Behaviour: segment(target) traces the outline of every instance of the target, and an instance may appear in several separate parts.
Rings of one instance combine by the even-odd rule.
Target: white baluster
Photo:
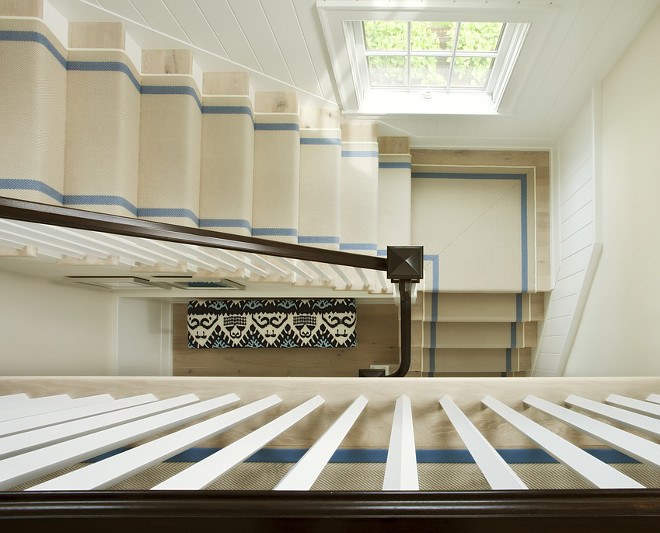
[[[273,490],[309,490],[335,451],[367,404],[367,399],[360,395],[330,427],[324,434],[306,453],[277,485]]]
[[[646,399],[647,401],[655,403],[660,403],[660,395],[658,394],[650,394]]]
[[[390,439],[385,474],[383,484],[383,490],[419,490],[412,412],[410,399],[405,395],[401,395],[396,402]]]
[[[110,395],[97,395],[88,397],[72,399],[67,394],[46,397],[34,398],[11,409],[0,407],[0,422],[10,420],[17,419],[38,414],[53,412],[74,407],[79,407],[85,405],[89,405],[112,399]]]
[[[481,470],[492,489],[500,490],[519,489],[528,488],[511,468],[470,421],[449,396],[445,395],[439,401],[451,422],[470,453]]]
[[[324,282],[329,282],[331,281],[331,277],[318,266],[314,263],[310,261],[303,261],[303,264],[318,275]]]
[[[567,405],[578,408],[591,414],[593,414],[647,434],[656,438],[660,438],[660,420],[623,409],[603,404],[598,402],[573,395],[570,395],[564,400]]]
[[[657,405],[648,401],[634,399],[615,394],[609,394],[605,400],[606,403],[612,405],[630,410],[631,411],[656,418],[660,418],[660,405]]]
[[[363,269],[355,267],[354,269],[357,273],[361,280],[365,289],[369,288],[371,284],[365,273]]]
[[[55,471],[78,462],[112,450],[165,430],[181,425],[226,406],[228,399],[236,395],[227,395],[162,413],[55,444],[5,459],[0,464],[0,489],[9,488],[21,483]],[[180,397],[194,402],[197,398],[193,393]]]
[[[324,400],[318,395],[272,421],[222,449],[205,459],[191,466],[182,472],[155,486],[152,490],[200,490],[206,487],[222,475],[249,457],[322,404]]]
[[[341,270],[341,268],[337,265],[336,265],[331,264],[329,265],[345,284],[347,289],[349,289],[352,287],[352,283],[345,273]]]
[[[552,432],[502,403],[488,395],[481,400],[483,405],[491,409],[501,417],[512,425],[558,461],[565,465],[593,486],[599,488],[643,488],[642,485]]]
[[[300,268],[292,261],[286,258],[282,257],[273,257],[273,259],[283,265],[287,268],[307,281],[310,282],[314,281],[314,277]]]
[[[149,416],[196,401],[194,394],[186,397],[178,397],[136,406],[118,411],[101,414],[85,418],[14,434],[0,438],[0,458],[26,452],[33,449],[94,432],[110,427]]]
[[[87,406],[77,407],[51,413],[42,414],[4,422],[0,422],[0,436],[4,436],[62,423],[67,421],[79,419],[107,412],[116,411],[154,401],[156,401],[156,397],[151,394],[146,394],[117,400],[111,400]]]
[[[591,418],[587,416],[570,410],[531,395],[524,399],[525,404],[534,407],[580,431],[604,442],[616,449],[628,455],[653,466],[660,467],[660,445],[600,421]]]
[[[11,404],[16,405],[24,401],[29,400],[29,397],[24,393],[16,393],[18,394],[13,394],[0,396],[0,408]]]
[[[276,394],[244,406],[147,443],[35,486],[28,490],[97,490],[104,489],[206,440],[223,432],[277,404],[282,402]]]

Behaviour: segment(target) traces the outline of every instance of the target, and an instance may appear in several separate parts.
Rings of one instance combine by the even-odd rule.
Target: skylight
[[[498,54],[503,32],[506,24],[498,22],[385,21],[362,21],[362,46],[370,88],[378,90],[477,91],[485,92]]]
[[[462,114],[481,115],[509,112],[535,56],[542,48],[543,40],[555,14],[552,5],[538,3],[526,9],[508,0],[490,0],[483,5],[471,2],[465,7],[443,1],[405,2],[389,0],[371,0],[367,3],[353,0],[317,0],[317,6],[332,66],[338,102],[344,114],[365,116]],[[507,92],[507,85],[512,78],[516,83],[514,89]],[[523,66],[515,67],[524,47]],[[526,42],[528,34],[534,35],[530,42]]]
[[[517,39],[523,39],[526,32],[525,24],[485,21],[364,20],[351,22],[347,27],[351,29],[347,37],[352,54],[357,93],[361,111],[378,111],[388,104],[395,105],[404,112],[444,112],[489,114],[495,113],[521,44]]]

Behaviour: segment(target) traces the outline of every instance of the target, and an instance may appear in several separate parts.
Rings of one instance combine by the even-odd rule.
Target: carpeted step
[[[0,162],[0,195],[24,200],[58,205],[62,205],[64,189],[64,160],[66,109],[67,65],[67,51],[43,22],[37,19],[1,19],[0,24],[0,92],[2,99],[0,106]]]
[[[202,130],[201,150],[199,224],[202,228],[249,236],[252,232],[254,148],[254,115],[252,102],[249,96],[249,81],[246,73],[205,73],[203,85]]]
[[[543,319],[544,309],[544,293],[538,293],[435,293],[426,291],[419,294],[418,303],[413,308],[413,320],[418,320],[444,322],[519,322],[538,321]]]
[[[537,322],[514,323],[476,322],[439,322],[435,323],[415,321],[413,325],[413,338],[416,346],[439,349],[450,348],[520,348],[533,347],[537,345]]]
[[[378,255],[386,256],[388,245],[395,246],[406,246],[411,244],[411,173],[409,139],[405,137],[378,137],[379,155],[378,198]]]
[[[67,81],[67,108],[65,157],[64,204],[81,209],[117,215],[133,217],[137,216],[141,89],[138,71],[124,49],[125,34],[122,23],[87,23],[71,22],[69,26],[69,47]],[[112,30],[113,38],[107,41],[108,26],[116,26]]]
[[[454,377],[469,378],[492,377],[522,377],[526,376],[526,370],[521,372],[434,372],[433,375],[426,373],[423,377]]]
[[[192,75],[193,63],[192,50],[149,50],[142,53],[142,77],[140,115],[139,182],[138,191],[138,218],[193,227],[198,227],[199,218],[200,156],[201,134],[201,96]]]
[[[257,92],[255,96],[254,173],[253,198],[253,236],[293,243],[298,243],[299,172],[300,168],[300,131],[296,92]]]
[[[341,133],[339,125],[339,109],[301,109],[300,156],[300,176],[298,226],[298,243],[326,249],[339,249],[340,229],[341,171]]]
[[[342,124],[342,142],[341,223],[340,250],[376,256],[378,237],[378,148],[375,122],[352,122]]]
[[[433,354],[429,354],[423,362],[423,372],[441,372],[445,373],[468,372],[517,372],[531,369],[531,348],[472,348],[466,349],[454,348],[435,349]]]

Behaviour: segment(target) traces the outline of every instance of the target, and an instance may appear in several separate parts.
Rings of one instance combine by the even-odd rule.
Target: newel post
[[[412,324],[411,301],[412,283],[418,283],[423,277],[423,246],[387,246],[387,277],[393,282],[398,282],[400,297],[401,359],[399,368],[387,377],[402,377],[406,375],[410,367],[411,357],[411,348],[412,340],[411,336]]]

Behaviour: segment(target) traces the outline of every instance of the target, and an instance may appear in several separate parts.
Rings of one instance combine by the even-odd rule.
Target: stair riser
[[[519,323],[443,323],[413,322],[413,345],[426,348],[513,348],[534,347],[537,343],[537,322]]]
[[[339,249],[340,230],[341,172],[341,131],[337,129],[301,129],[300,165],[299,243],[329,249]]]
[[[435,349],[433,358],[434,364],[433,372],[512,372],[523,371],[531,369],[531,348],[505,350],[499,349],[484,349],[480,350],[464,349]],[[430,371],[428,356],[424,362],[423,371]]]
[[[140,108],[140,130],[138,212],[140,218],[192,227],[197,227],[199,222],[200,188],[200,180],[195,178],[200,175],[201,123],[201,110],[195,99],[189,95],[155,94],[142,94]],[[171,82],[166,78],[157,78],[149,81],[151,87],[164,90],[173,90],[166,84]]]
[[[64,204],[77,208],[123,216],[137,217],[140,123],[140,88],[135,83],[139,76],[130,63],[125,53],[121,51],[85,51],[71,50],[68,57],[67,90],[67,110],[65,152]],[[111,70],[121,64],[125,71]]]
[[[0,93],[2,97],[2,127],[0,131],[0,159],[2,166],[0,173],[0,195],[30,201],[61,205],[64,188],[64,161],[67,71],[53,54],[40,43],[3,40],[0,44]],[[38,20],[4,19],[0,21],[0,30],[37,32],[44,35],[53,44],[61,59],[66,56],[66,51],[48,29]],[[17,154],[30,154],[32,157],[16,157]]]
[[[209,96],[203,98],[201,154],[200,177],[200,227],[247,236],[251,235],[253,200],[254,134],[252,102],[248,96]]]
[[[421,292],[413,309],[413,320],[420,320],[440,322],[525,322],[542,320],[544,312],[544,295],[540,293],[517,294],[513,293],[441,293]]]
[[[498,377],[527,377],[527,371],[523,371],[521,372],[434,372],[418,373],[418,377],[461,377],[465,378]]]
[[[375,142],[356,142],[342,141],[341,172],[342,176],[341,189],[341,221],[340,250],[368,255],[377,255],[378,227],[378,146]]]
[[[253,199],[253,235],[283,242],[298,243],[299,172],[300,133],[297,115],[286,113],[255,113],[255,120]]]
[[[387,245],[405,246],[410,245],[411,227],[411,195],[410,154],[380,154],[379,159],[378,196],[378,255],[386,255]]]

